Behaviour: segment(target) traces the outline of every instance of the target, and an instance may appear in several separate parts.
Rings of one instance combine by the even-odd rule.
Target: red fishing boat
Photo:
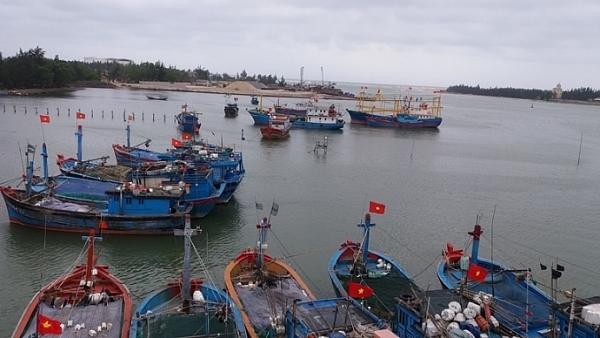
[[[260,128],[261,134],[264,136],[262,137],[270,140],[273,139],[283,139],[289,137],[289,135],[292,125],[290,121],[289,116],[273,114],[269,117],[269,122],[268,126]]]
[[[85,242],[83,253],[87,248],[87,259],[86,263],[72,265],[73,269],[67,272],[57,279],[37,292],[22,315],[11,337],[33,337],[49,335],[53,337],[98,336],[116,338],[128,336],[132,314],[132,300],[128,288],[118,279],[109,273],[107,265],[98,265],[94,253],[94,242],[103,239],[95,236],[93,229],[88,236],[84,236]]]

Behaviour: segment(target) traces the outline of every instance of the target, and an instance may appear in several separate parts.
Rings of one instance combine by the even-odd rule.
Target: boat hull
[[[383,128],[436,128],[440,126],[442,122],[442,117],[437,117],[419,118],[417,123],[411,122],[407,122],[405,123],[396,121],[394,115],[376,115],[359,111],[347,109],[351,119],[351,124],[357,124]]]
[[[251,116],[253,118],[254,124],[261,125],[267,125],[269,124],[270,116],[268,113],[261,112],[256,109],[247,109],[248,112]]]
[[[239,106],[238,108],[237,104],[229,104],[224,107],[224,111],[225,117],[234,117],[238,116],[239,112]]]
[[[101,231],[107,234],[139,235],[144,234],[172,234],[173,229],[183,229],[185,222],[186,212],[189,212],[189,208],[184,212],[179,212],[161,215],[114,215],[103,213],[95,209],[88,211],[50,209],[35,204],[36,199],[29,202],[23,202],[24,191],[4,187],[0,187],[7,209],[10,222],[23,226],[51,231],[87,234],[92,230],[98,229],[102,221],[107,227]]]
[[[297,121],[292,122],[292,127],[295,128],[310,129],[333,130],[338,130],[343,128],[345,123],[342,121],[343,122],[330,123],[308,122],[300,120],[295,120]]]

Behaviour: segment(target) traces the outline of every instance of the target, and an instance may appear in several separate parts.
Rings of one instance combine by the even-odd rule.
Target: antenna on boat
[[[490,258],[493,266],[494,261],[493,254],[494,226],[493,228],[496,209],[497,205],[494,205],[494,207],[491,222],[491,230],[490,228],[491,236],[491,253]],[[492,279],[492,296],[496,296],[494,294],[495,290],[493,278],[494,277],[494,273],[492,271],[491,281]]]
[[[174,236],[184,236],[184,261],[182,275],[182,290],[181,294],[182,298],[182,303],[183,311],[188,312],[190,308],[190,304],[189,306],[191,296],[190,273],[190,259],[191,237],[198,234],[198,230],[191,228],[191,217],[188,213],[186,216],[184,229],[174,229]]]
[[[579,150],[578,158],[577,163],[577,167],[580,163],[580,159],[582,147],[583,133],[582,131],[581,136]]]

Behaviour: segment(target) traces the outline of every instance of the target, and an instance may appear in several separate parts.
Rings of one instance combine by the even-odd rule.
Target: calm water
[[[442,249],[448,241],[463,246],[478,214],[485,230],[481,254],[490,257],[493,227],[493,258],[513,267],[531,266],[539,283],[549,285],[549,276],[539,271],[539,261],[548,265],[558,259],[567,269],[558,283],[567,290],[575,286],[582,297],[600,293],[597,264],[600,193],[600,107],[536,102],[512,99],[443,95],[444,121],[439,130],[381,130],[347,124],[342,132],[293,130],[290,139],[280,142],[264,142],[246,109],[251,97],[239,96],[240,116],[229,120],[223,116],[223,95],[191,93],[168,93],[169,101],[149,101],[143,91],[86,89],[65,97],[4,97],[0,99],[0,182],[21,176],[24,164],[21,156],[27,144],[48,144],[51,174],[59,173],[54,163],[58,152],[73,157],[76,151],[75,131],[78,122],[83,125],[84,159],[108,155],[114,160],[110,144],[126,142],[124,115],[136,115],[131,124],[133,145],[152,138],[151,149],[167,149],[178,134],[174,118],[183,103],[202,112],[202,136],[215,144],[222,142],[243,151],[247,175],[232,201],[195,223],[204,230],[194,241],[217,283],[222,283],[223,266],[242,249],[256,244],[256,219],[267,214],[273,200],[280,205],[279,215],[272,218],[273,230],[268,239],[270,253],[284,258],[297,269],[317,296],[333,296],[326,268],[330,256],[346,238],[360,240],[359,223],[370,199],[387,204],[386,214],[373,216],[372,247],[398,260],[422,287],[439,288],[434,272]],[[64,271],[83,247],[79,236],[26,229],[10,225],[3,205],[0,214],[0,337],[8,337],[34,292]],[[137,302],[150,291],[177,276],[182,260],[182,241],[171,237],[111,237],[102,242],[100,257],[128,285]],[[313,154],[313,147],[326,136],[330,139],[327,154]],[[41,125],[34,109],[51,114],[51,123]],[[342,108],[354,107],[354,101],[332,101]],[[77,108],[87,113],[86,120],[75,120]],[[256,212],[255,201],[262,203],[266,210]],[[264,104],[272,104],[277,98],[264,98]],[[280,98],[281,103],[293,104],[295,100]],[[246,140],[241,142],[242,128]]]

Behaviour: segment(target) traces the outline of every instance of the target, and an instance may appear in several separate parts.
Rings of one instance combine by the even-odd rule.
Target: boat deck
[[[328,332],[346,330],[350,327],[354,327],[358,324],[365,326],[370,325],[376,325],[377,323],[374,319],[370,317],[351,302],[344,299],[330,299],[332,300],[307,303],[298,305],[296,312],[296,317],[304,323],[314,332]]]
[[[121,330],[121,320],[123,309],[122,299],[115,301],[93,305],[70,307],[57,308],[49,306],[44,303],[40,303],[39,313],[54,320],[59,320],[65,326],[61,335],[52,335],[52,337],[72,337],[87,336],[90,330],[98,331],[98,329],[104,322],[107,326],[110,322],[111,329],[102,330],[101,337],[114,338],[120,338]],[[25,332],[24,337],[34,337],[37,333],[37,327],[36,322],[32,320],[29,324]],[[72,327],[67,326],[68,321],[72,321]],[[84,328],[80,328],[82,324],[86,324]]]
[[[294,300],[307,301],[311,299],[298,283],[292,278],[281,278],[275,286],[268,288],[263,288],[256,285],[240,284],[235,284],[235,289],[238,296],[243,305],[243,309],[250,320],[255,327],[260,330],[266,330],[271,328],[271,311],[277,314],[283,314],[286,308],[292,305]]]

